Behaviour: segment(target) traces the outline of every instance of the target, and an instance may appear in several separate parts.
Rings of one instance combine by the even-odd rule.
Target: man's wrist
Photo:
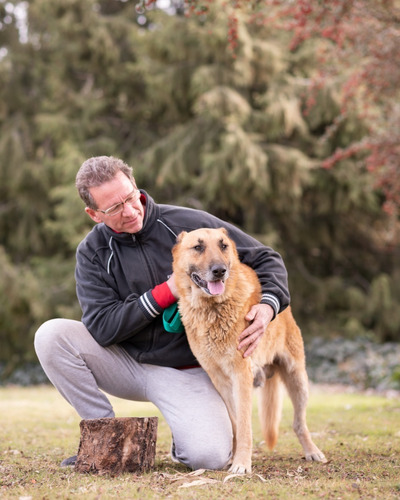
[[[260,303],[263,304],[268,305],[272,308],[273,312],[273,314],[272,318],[273,320],[280,311],[281,306],[280,301],[276,295],[269,293],[263,293],[262,296]]]
[[[151,290],[152,295],[154,299],[160,307],[165,308],[169,307],[171,304],[175,303],[177,299],[176,299],[167,283],[169,282],[165,282],[159,285],[158,285]]]

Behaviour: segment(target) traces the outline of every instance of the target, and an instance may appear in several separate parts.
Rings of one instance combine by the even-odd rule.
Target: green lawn
[[[245,476],[232,476],[226,472],[199,471],[196,476],[183,467],[175,464],[169,459],[170,436],[168,426],[152,404],[129,402],[112,398],[117,416],[159,416],[156,466],[154,471],[142,475],[124,474],[117,477],[82,475],[71,469],[60,469],[59,464],[62,459],[76,453],[79,442],[79,417],[51,386],[26,388],[16,387],[0,388],[0,408],[2,419],[0,430],[0,499],[106,499],[110,498],[129,499],[171,498],[176,499],[224,499],[232,498],[307,499],[400,498],[400,400],[361,394],[338,393],[317,389],[311,391],[308,413],[308,424],[315,442],[324,452],[329,460],[327,464],[311,463],[303,461],[301,448],[291,428],[292,411],[290,401],[286,400],[278,445],[272,453],[267,451],[261,441],[256,410],[254,414],[254,435],[253,474]]]

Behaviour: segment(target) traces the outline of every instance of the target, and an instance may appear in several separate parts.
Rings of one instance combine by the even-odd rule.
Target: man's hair
[[[121,160],[110,156],[98,156],[87,159],[81,166],[76,176],[76,186],[80,196],[88,208],[97,209],[97,206],[89,191],[90,188],[99,186],[106,182],[112,181],[119,171],[123,172],[132,182],[135,186],[135,182],[131,167]]]

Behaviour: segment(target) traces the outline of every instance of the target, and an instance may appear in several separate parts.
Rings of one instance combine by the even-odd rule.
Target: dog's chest
[[[181,313],[186,332],[193,351],[199,350],[206,351],[209,355],[222,354],[226,355],[229,351],[236,352],[238,340],[238,336],[245,327],[244,321],[239,320],[240,314],[231,308],[220,304],[218,307],[194,309],[190,307],[182,309]]]

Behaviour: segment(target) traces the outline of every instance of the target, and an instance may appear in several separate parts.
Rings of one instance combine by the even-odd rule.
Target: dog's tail
[[[272,450],[275,446],[277,442],[282,411],[283,395],[283,383],[278,373],[276,373],[270,378],[265,380],[265,382],[262,387],[258,388],[258,408],[262,434],[268,448]]]

